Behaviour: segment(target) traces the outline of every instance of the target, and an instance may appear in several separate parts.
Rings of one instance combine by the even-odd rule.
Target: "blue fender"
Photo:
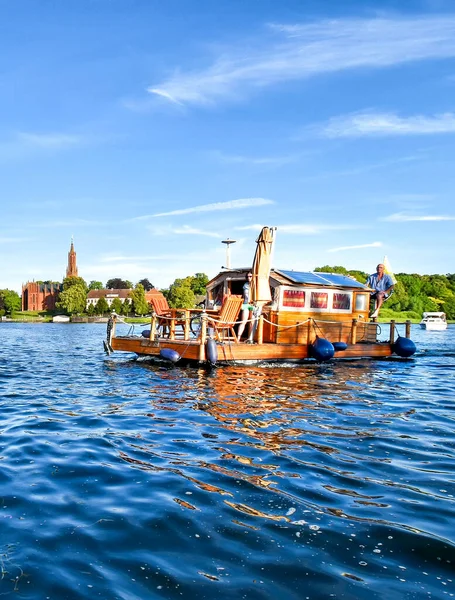
[[[160,357],[171,362],[176,363],[181,358],[180,354],[176,351],[170,348],[162,348],[160,351]]]
[[[332,343],[335,352],[341,351],[345,351],[346,350],[348,346],[347,343],[343,342],[334,342]]]
[[[143,330],[141,333],[142,336],[146,338],[150,338],[150,329],[146,330]]]
[[[310,349],[310,355],[314,358],[319,362],[324,362],[329,360],[334,357],[335,350],[334,346],[328,339],[322,338],[317,337],[315,341],[311,344]]]
[[[208,338],[206,342],[206,354],[208,362],[212,365],[216,364],[218,358],[218,354],[216,342],[213,338]]]
[[[416,346],[413,341],[408,338],[399,336],[396,341],[392,346],[392,351],[402,358],[407,358],[413,355],[417,350]]]

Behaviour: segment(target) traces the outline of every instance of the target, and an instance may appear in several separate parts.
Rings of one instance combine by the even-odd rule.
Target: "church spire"
[[[66,277],[78,277],[78,271],[76,263],[76,253],[74,250],[74,245],[73,236],[71,239],[71,245],[70,250],[68,254],[68,264],[66,272]]]

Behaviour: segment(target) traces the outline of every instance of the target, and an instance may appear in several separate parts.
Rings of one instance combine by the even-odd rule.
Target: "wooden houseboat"
[[[325,361],[335,358],[384,358],[394,355],[406,358],[412,356],[417,349],[410,339],[411,322],[382,324],[369,319],[371,289],[348,276],[330,273],[303,272],[270,268],[274,229],[264,228],[257,241],[258,245],[252,269],[225,269],[207,284],[206,309],[169,309],[163,295],[160,305],[156,294],[150,327],[136,335],[132,329],[125,335],[116,335],[116,327],[120,317],[113,315],[109,321],[105,350],[130,352],[140,355],[160,358],[174,362],[185,362],[219,364],[258,361]],[[246,329],[247,339],[238,339],[237,332],[243,302],[242,295],[247,273],[253,273],[251,307]],[[384,331],[385,326],[388,333],[388,341],[379,341],[380,327]],[[398,333],[398,325],[404,329],[404,336]],[[267,236],[270,243],[262,243]]]

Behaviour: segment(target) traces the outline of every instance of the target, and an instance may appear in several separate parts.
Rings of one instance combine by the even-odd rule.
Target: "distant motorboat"
[[[57,323],[69,323],[70,321],[70,317],[65,315],[57,315],[53,317],[52,322]]]
[[[420,323],[420,327],[426,330],[430,330],[441,331],[447,329],[447,325],[446,316],[444,312],[424,312],[422,320]]]

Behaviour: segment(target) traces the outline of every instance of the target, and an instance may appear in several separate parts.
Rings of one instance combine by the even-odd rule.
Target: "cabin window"
[[[355,304],[355,310],[358,311],[366,311],[367,309],[367,302],[368,296],[365,294],[357,294]]]
[[[314,309],[327,309],[328,305],[328,293],[324,292],[311,292],[310,307]]]
[[[338,310],[351,310],[351,301],[350,294],[344,293],[333,293],[333,303],[332,308]]]
[[[303,308],[305,304],[305,291],[301,290],[290,290],[288,289],[283,291],[283,301],[282,303],[283,307]]]

